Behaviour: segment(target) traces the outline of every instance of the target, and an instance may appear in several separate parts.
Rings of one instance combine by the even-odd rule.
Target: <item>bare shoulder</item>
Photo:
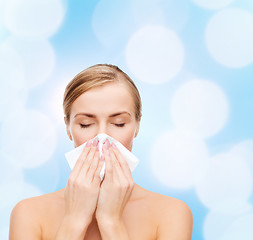
[[[41,215],[37,213],[41,213],[54,207],[55,204],[59,204],[62,198],[62,190],[61,190],[54,192],[45,194],[40,196],[28,198],[21,201],[17,203],[13,209],[12,214],[18,214],[24,212],[24,211],[32,215]]]
[[[158,211],[160,215],[161,213],[161,217],[168,215],[168,214],[173,218],[177,216],[178,217],[180,216],[192,219],[192,213],[190,208],[184,201],[171,197],[164,195],[155,193],[156,196],[154,197],[157,199],[158,205]]]
[[[192,239],[193,219],[192,211],[188,205],[184,201],[171,197],[157,193],[148,191],[148,198],[155,212],[155,217],[157,221],[157,240],[173,239],[184,240]]]
[[[11,214],[10,221],[10,240],[19,239],[41,239],[41,225],[45,216],[51,211],[58,202],[59,204],[60,196],[59,191],[47,194],[35,197],[25,199],[17,203],[13,209]]]
[[[158,214],[162,214],[162,215],[166,212],[172,214],[174,213],[179,214],[188,215],[186,216],[192,217],[192,213],[190,208],[184,201],[168,196],[158,193],[143,189],[144,190],[146,194],[145,194],[147,198],[150,202],[155,208]]]

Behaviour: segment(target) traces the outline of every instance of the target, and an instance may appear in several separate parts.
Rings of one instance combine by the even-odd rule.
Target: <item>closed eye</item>
[[[91,125],[93,124],[80,124],[80,127],[83,128],[87,128]]]
[[[93,124],[80,124],[80,127],[83,128],[87,128]],[[114,124],[115,126],[120,127],[124,127],[125,125],[125,123],[120,123],[122,124]]]
[[[115,126],[120,127],[124,127],[125,125],[125,123],[120,123],[122,124],[114,124]]]

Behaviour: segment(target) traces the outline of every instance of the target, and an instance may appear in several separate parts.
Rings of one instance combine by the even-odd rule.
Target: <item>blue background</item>
[[[63,92],[66,85],[75,75],[88,66],[99,63],[109,63],[117,65],[133,79],[140,91],[143,107],[143,114],[140,133],[134,141],[133,153],[140,159],[140,163],[133,173],[134,181],[146,189],[183,200],[191,207],[194,217],[193,239],[250,239],[253,233],[251,228],[243,224],[253,222],[252,207],[253,199],[252,195],[253,123],[253,43],[253,3],[249,0],[197,1],[154,0],[120,1],[105,0],[97,1],[54,1],[2,0],[0,4],[0,105],[1,109],[0,118],[0,239],[7,239],[10,212],[15,204],[22,199],[55,191],[65,187],[70,171],[64,154],[73,148],[73,144],[68,139],[63,121],[62,102]],[[177,169],[173,162],[181,161],[182,168]],[[173,136],[179,137],[175,143],[179,150],[173,144]],[[200,108],[196,108],[192,103],[196,102]],[[242,231],[246,236],[240,238]],[[199,155],[199,151],[204,151],[203,155]],[[177,176],[181,176],[179,185]],[[191,150],[184,150],[188,145]],[[164,70],[164,66],[168,66],[168,70]]]

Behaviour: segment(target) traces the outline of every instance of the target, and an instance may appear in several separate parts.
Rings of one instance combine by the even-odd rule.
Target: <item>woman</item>
[[[182,201],[146,190],[133,182],[132,175],[127,163],[115,145],[106,141],[103,147],[103,154],[100,159],[97,147],[98,140],[88,142],[78,160],[69,177],[66,187],[56,192],[47,194],[37,197],[26,199],[18,203],[12,211],[10,225],[10,240],[27,240],[31,239],[56,240],[100,239],[117,240],[133,239],[140,240],[167,240],[171,239],[182,240],[191,240],[193,220],[190,208]],[[133,140],[138,134],[141,117],[141,100],[137,89],[132,80],[116,66],[104,64],[99,64],[86,69],[77,75],[66,87],[63,104],[67,134],[76,147],[93,138],[100,133],[105,133],[123,144],[131,152]],[[105,177],[101,183],[99,175],[104,162],[106,162]]]

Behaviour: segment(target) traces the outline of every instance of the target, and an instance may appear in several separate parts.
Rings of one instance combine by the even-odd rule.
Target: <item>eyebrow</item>
[[[82,113],[78,113],[73,117],[75,118],[80,115],[86,116],[90,118],[96,118],[96,115],[88,113],[80,112]],[[131,116],[131,114],[125,111],[116,113],[110,115],[109,117],[114,117],[118,116],[122,114],[129,114],[127,115]]]

